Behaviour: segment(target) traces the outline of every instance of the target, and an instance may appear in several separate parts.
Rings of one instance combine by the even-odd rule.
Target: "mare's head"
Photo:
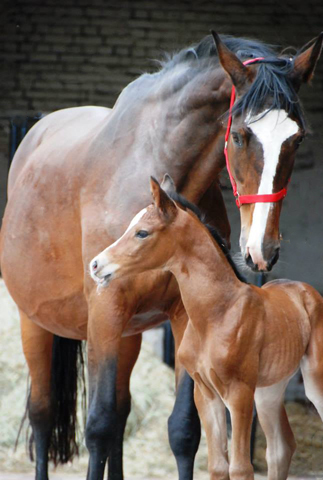
[[[297,93],[302,83],[307,82],[311,79],[322,48],[322,34],[304,47],[297,56],[291,57],[265,53],[256,56],[265,58],[249,65],[244,65],[242,61],[248,59],[247,55],[234,53],[229,42],[222,41],[217,35],[213,34],[217,47],[220,63],[231,79],[236,91],[236,97],[232,112],[232,123],[227,145],[229,167],[237,190],[237,196],[254,195],[266,195],[284,191],[291,176],[296,151],[305,136],[305,124]],[[255,271],[269,271],[278,259],[280,246],[279,229],[279,220],[283,199],[276,201],[246,203],[240,206],[241,224],[240,247],[247,264]]]

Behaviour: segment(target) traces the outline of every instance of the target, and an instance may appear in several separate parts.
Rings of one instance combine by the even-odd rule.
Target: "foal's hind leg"
[[[20,311],[22,342],[24,354],[28,365],[31,378],[31,389],[28,404],[28,411],[35,443],[36,455],[36,480],[48,480],[48,453],[52,428],[51,408],[50,399],[50,386],[51,366],[53,335],[40,327],[30,320],[24,313]]]
[[[280,382],[269,387],[257,388],[255,394],[255,399],[257,411],[260,423],[266,437],[267,445],[266,456],[268,467],[268,480],[283,480],[287,479],[290,463],[296,446],[293,433],[290,427],[284,405],[284,394],[289,379],[285,379]]]
[[[311,335],[306,354],[303,357],[301,361],[301,369],[303,377],[306,396],[315,406],[323,422],[323,311],[322,313],[323,307],[321,304],[321,309],[317,307],[318,317],[312,329]],[[319,296],[319,303],[322,304],[322,300]],[[314,293],[318,296],[317,292]]]

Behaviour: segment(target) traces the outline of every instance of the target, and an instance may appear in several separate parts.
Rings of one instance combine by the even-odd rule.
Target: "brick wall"
[[[319,33],[323,24],[323,4],[321,0],[295,1],[215,0],[202,1],[192,0],[137,0],[131,1],[113,0],[2,0],[1,14],[0,47],[1,70],[0,77],[1,94],[0,101],[0,152],[8,152],[8,118],[16,113],[22,114],[50,111],[69,106],[92,104],[112,106],[123,87],[142,72],[155,68],[151,59],[160,57],[163,51],[171,51],[198,41],[212,28],[220,32],[238,35],[253,36],[274,44],[301,46]],[[322,59],[313,87],[305,90],[303,97],[308,111],[322,114],[323,104],[323,63]]]
[[[90,104],[112,106],[123,87],[141,73],[156,68],[151,60],[160,57],[163,51],[172,51],[199,41],[213,28],[219,32],[241,36],[252,36],[273,44],[302,46],[323,29],[323,0],[256,0],[133,0],[0,0],[0,88],[0,219],[4,208],[9,134],[9,118],[15,114],[31,114],[50,111],[65,107]],[[323,200],[322,188],[323,164],[321,159],[323,147],[323,58],[321,58],[311,87],[303,87],[301,94],[314,133],[301,148],[282,213],[281,226],[284,239],[281,251],[281,259],[271,276],[305,280],[323,292],[323,278],[321,274],[323,262],[322,236],[323,228],[322,208]],[[239,250],[238,241],[240,226],[239,215],[229,190],[224,193],[232,230],[232,252]]]

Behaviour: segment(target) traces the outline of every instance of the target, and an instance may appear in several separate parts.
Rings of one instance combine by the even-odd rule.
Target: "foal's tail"
[[[82,412],[85,425],[86,405],[86,391],[84,369],[84,361],[81,341],[64,338],[54,335],[52,358],[51,383],[51,398],[53,427],[49,451],[49,459],[53,461],[56,466],[59,463],[66,463],[79,453],[77,438],[78,423],[77,420],[77,397],[78,383],[82,390]],[[33,461],[33,436],[31,435],[29,442],[29,454]]]

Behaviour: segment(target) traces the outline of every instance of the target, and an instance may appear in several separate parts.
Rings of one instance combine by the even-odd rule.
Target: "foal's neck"
[[[221,249],[206,228],[191,214],[189,220],[184,222],[177,238],[178,247],[174,255],[167,265],[168,269],[174,274],[178,283],[185,308],[194,324],[194,318],[200,319],[221,315],[234,303],[241,292],[247,285],[239,280]]]

